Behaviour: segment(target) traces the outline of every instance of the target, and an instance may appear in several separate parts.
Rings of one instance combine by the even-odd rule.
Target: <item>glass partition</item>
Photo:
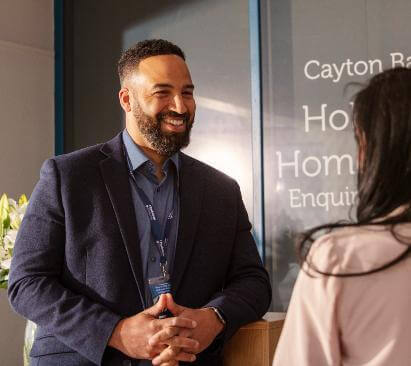
[[[351,122],[352,96],[358,89],[350,82],[363,82],[385,68],[411,65],[409,37],[411,8],[411,3],[407,0],[392,2],[381,1],[335,0],[281,0],[275,1],[261,0],[262,26],[262,55],[264,161],[266,264],[271,273],[273,288],[273,310],[283,311],[287,308],[299,267],[294,248],[296,234],[317,224],[348,218],[350,206],[355,202],[356,149]]]

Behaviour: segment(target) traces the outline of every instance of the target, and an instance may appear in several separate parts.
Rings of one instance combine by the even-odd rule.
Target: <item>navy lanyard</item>
[[[166,225],[163,233],[160,224],[154,209],[153,205],[145,193],[138,185],[133,172],[131,162],[128,155],[125,152],[127,160],[129,169],[129,173],[135,185],[138,194],[145,207],[148,217],[150,221],[151,231],[154,241],[156,247],[159,253],[160,257],[160,267],[164,276],[167,274],[167,261],[168,239],[171,231],[171,227],[172,221],[174,217],[174,209],[171,210],[167,217]]]

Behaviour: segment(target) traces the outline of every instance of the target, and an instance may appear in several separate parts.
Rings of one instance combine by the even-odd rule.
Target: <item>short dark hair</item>
[[[138,42],[132,47],[123,52],[118,62],[118,73],[121,84],[127,75],[132,71],[136,69],[141,61],[149,57],[161,55],[176,55],[180,57],[185,61],[185,54],[178,46],[166,40],[160,39],[151,39]]]

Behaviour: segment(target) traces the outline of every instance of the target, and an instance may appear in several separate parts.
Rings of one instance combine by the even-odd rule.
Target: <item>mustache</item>
[[[181,114],[173,111],[168,111],[170,112],[159,113],[157,116],[157,120],[160,121],[161,121],[168,117],[181,119],[185,122],[183,123],[188,123],[190,119],[190,115],[188,112],[184,113]]]

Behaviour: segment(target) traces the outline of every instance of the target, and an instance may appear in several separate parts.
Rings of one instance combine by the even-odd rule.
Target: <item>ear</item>
[[[121,88],[118,95],[119,97],[120,104],[122,108],[126,113],[131,111],[130,98],[129,89],[124,87],[122,88]]]

